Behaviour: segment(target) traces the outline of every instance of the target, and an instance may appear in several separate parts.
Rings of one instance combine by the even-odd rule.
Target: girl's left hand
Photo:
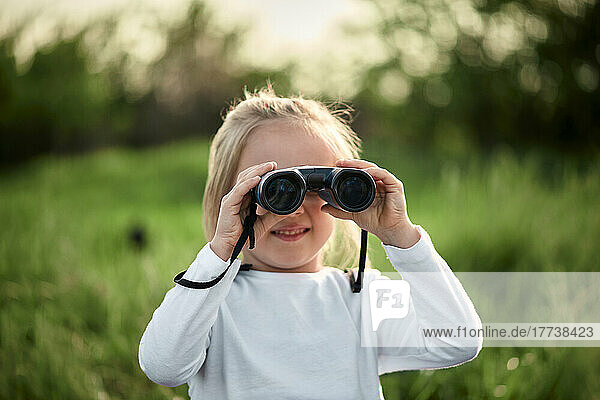
[[[417,243],[420,238],[420,234],[416,226],[412,224],[407,214],[403,185],[393,174],[371,162],[357,159],[337,160],[336,166],[343,168],[356,168],[361,169],[370,174],[375,181],[377,190],[375,198],[371,206],[362,212],[354,213],[342,211],[328,204],[322,205],[321,210],[337,218],[354,221],[359,227],[377,236],[385,244],[407,249]]]

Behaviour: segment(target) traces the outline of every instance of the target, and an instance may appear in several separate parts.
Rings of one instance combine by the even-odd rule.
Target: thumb
[[[261,206],[257,204],[257,208],[256,212],[257,216],[261,216],[266,214],[268,211]]]
[[[276,224],[280,221],[288,217],[288,215],[280,215],[268,212],[266,214],[258,216],[256,222],[255,226],[255,230],[257,238],[262,237],[266,233]]]
[[[347,212],[336,208],[328,204],[324,204],[321,208],[321,211],[329,214],[333,216],[334,217],[341,219],[346,220],[352,219],[352,213]]]

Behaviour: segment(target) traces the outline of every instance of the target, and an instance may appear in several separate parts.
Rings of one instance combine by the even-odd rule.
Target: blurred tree
[[[263,86],[271,76],[280,90],[289,91],[290,84],[289,75],[284,71],[249,70],[235,61],[234,56],[243,31],[237,26],[225,31],[215,26],[211,13],[202,1],[192,1],[180,20],[165,22],[148,10],[145,16],[138,10],[126,11],[95,21],[68,39],[60,33],[51,43],[35,50],[31,60],[19,65],[15,57],[16,45],[36,22],[35,17],[0,39],[0,164],[10,165],[41,153],[80,151],[110,144],[148,145],[194,134],[213,134],[220,124],[219,116],[227,106],[227,100],[239,96],[243,87]]]
[[[2,164],[15,162],[43,152],[58,152],[80,150],[111,142],[111,136],[118,131],[119,122],[111,112],[118,100],[113,97],[112,88],[105,75],[89,72],[86,57],[80,51],[83,32],[68,40],[62,40],[36,52],[26,73],[21,75],[17,72],[17,67],[13,53],[14,44],[17,36],[7,37],[0,41],[0,136],[2,143],[1,158]],[[120,115],[127,114],[123,104],[119,104]]]
[[[378,32],[388,51],[387,62],[374,66],[364,73],[362,90],[356,98],[357,107],[363,111],[360,130],[382,132],[403,142],[436,147],[455,153],[468,152],[471,148],[487,149],[503,144],[523,150],[539,147],[550,148],[577,154],[597,154],[600,147],[600,115],[598,89],[600,53],[600,8],[594,1],[580,0],[486,1],[480,0],[449,1],[433,0],[426,2],[386,0],[372,0],[371,4],[378,10]]]
[[[378,12],[377,32],[387,51],[386,61],[365,68],[357,95],[352,101],[360,113],[354,124],[363,137],[381,136],[393,142],[431,148],[458,155],[506,144],[524,151],[533,148],[557,149],[575,154],[597,154],[600,144],[599,107],[600,9],[593,0],[534,0],[517,2],[472,0],[431,0],[425,1],[369,0]],[[0,38],[0,164],[10,164],[44,152],[79,151],[109,144],[147,145],[189,135],[214,133],[220,123],[218,117],[227,107],[226,100],[239,96],[241,87],[258,88],[270,79],[280,94],[288,94],[292,88],[292,77],[298,65],[291,64],[278,70],[256,70],[239,63],[236,57],[245,31],[239,27],[219,27],[203,1],[192,1],[182,18],[167,22],[150,10],[126,9],[97,22],[68,37],[59,33],[52,42],[34,51],[31,60],[24,62],[15,57],[16,47],[36,25],[36,17]]]
[[[128,142],[138,145],[162,141],[172,138],[201,133],[213,133],[219,124],[218,115],[225,106],[225,100],[239,93],[240,87],[233,75],[236,70],[232,55],[239,43],[239,35],[236,29],[225,32],[218,31],[211,25],[211,14],[204,4],[199,2],[192,2],[184,19],[172,26],[163,26],[166,46],[163,56],[150,66],[148,77],[151,83],[151,89],[140,101],[141,105],[135,131]]]

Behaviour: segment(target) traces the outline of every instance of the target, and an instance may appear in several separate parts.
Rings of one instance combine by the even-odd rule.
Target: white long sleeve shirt
[[[410,305],[408,315],[401,319],[383,321],[375,334],[384,344],[386,336],[404,345],[395,347],[361,347],[361,335],[372,322],[361,321],[365,316],[363,294],[352,293],[348,278],[340,269],[327,267],[316,273],[282,273],[253,270],[239,272],[240,260],[236,260],[219,283],[208,289],[192,289],[176,285],[166,293],[164,300],[155,311],[141,339],[139,349],[139,364],[144,373],[155,383],[172,387],[188,383],[190,399],[230,400],[309,399],[383,399],[379,375],[393,371],[442,368],[457,365],[473,359],[481,350],[482,340],[477,338],[425,337],[422,327],[481,327],[481,322],[467,294],[444,260],[436,252],[429,236],[423,228],[418,226],[422,238],[413,246],[406,249],[381,244],[394,267],[410,285]],[[207,243],[201,250],[183,277],[193,281],[210,281],[222,273],[229,263],[217,256]],[[389,279],[376,269],[366,268],[363,282],[364,293],[373,279]]]

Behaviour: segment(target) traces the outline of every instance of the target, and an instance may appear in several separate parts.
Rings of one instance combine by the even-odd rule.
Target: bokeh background
[[[173,276],[188,266],[203,243],[201,203],[207,171],[208,145],[228,105],[241,95],[243,87],[260,88],[269,80],[279,94],[300,94],[355,109],[352,125],[364,141],[364,157],[390,170],[405,183],[410,219],[428,229],[437,249],[455,271],[598,271],[600,234],[600,126],[599,122],[600,8],[595,0],[356,0],[304,1],[182,0],[160,1],[2,0],[0,12],[0,399],[187,399],[187,385],[169,389],[150,382],[140,370],[137,359],[138,342],[153,312],[173,284]],[[474,361],[453,369],[388,374],[381,377],[386,399],[549,399],[600,399],[600,351],[596,348],[485,348]],[[391,271],[378,240],[371,235],[369,253],[376,267]]]

